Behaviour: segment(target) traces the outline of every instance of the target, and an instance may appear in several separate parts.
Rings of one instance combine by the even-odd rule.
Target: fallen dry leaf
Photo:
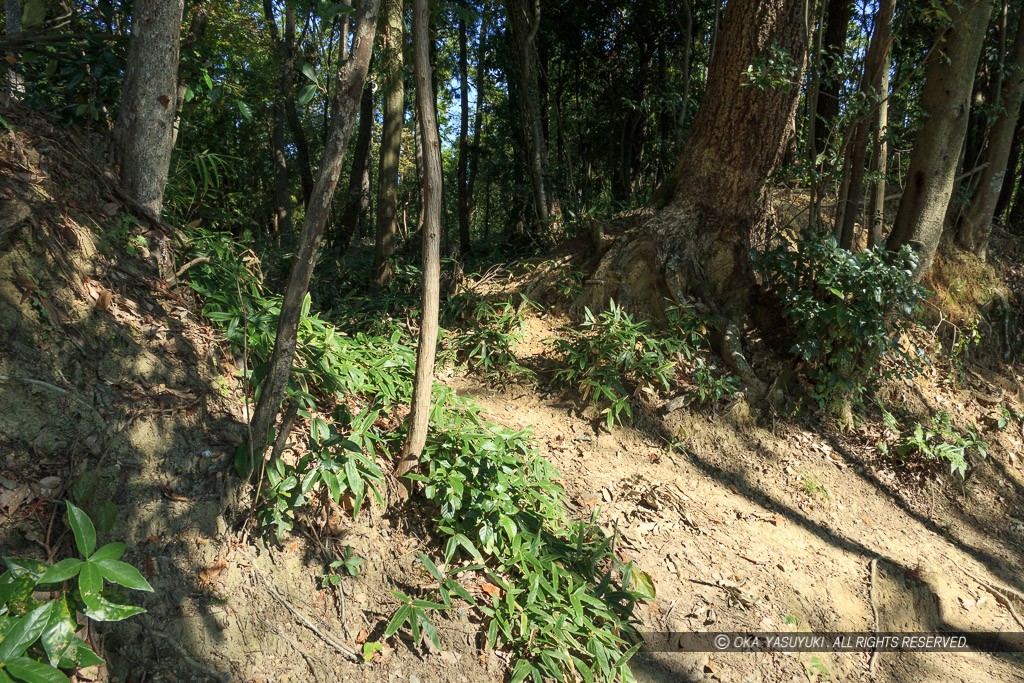
[[[213,582],[227,567],[227,559],[221,558],[212,566],[202,570],[199,573],[199,578],[205,583]]]
[[[500,598],[502,591],[498,586],[490,584],[484,583],[479,586],[487,594],[492,597],[496,596]]]

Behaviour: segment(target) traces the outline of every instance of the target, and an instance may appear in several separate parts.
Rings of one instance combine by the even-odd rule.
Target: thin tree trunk
[[[995,218],[1003,217],[1011,205],[1011,201],[1019,176],[1018,171],[1024,149],[1024,117],[1019,114],[1007,165],[1007,174],[1002,187],[995,211]]]
[[[402,0],[384,0],[385,4],[381,17],[383,40],[381,48],[383,121],[379,154],[378,191],[376,233],[374,260],[374,278],[380,284],[389,283],[393,275],[391,260],[396,248],[398,197],[398,183],[401,139],[404,120],[404,91],[403,50],[404,36]]]
[[[399,477],[409,472],[417,466],[426,441],[438,330],[439,302],[441,184],[440,142],[437,133],[434,92],[432,85],[428,31],[429,13],[429,0],[413,0],[413,49],[417,107],[424,137],[424,175],[422,179],[425,217],[422,238],[422,313],[411,409],[408,419],[408,433],[395,474]]]
[[[834,123],[840,112],[840,104],[839,99],[842,79],[840,75],[834,72],[842,62],[852,11],[852,0],[829,0],[826,24],[824,30],[824,41],[821,65],[826,74],[821,80],[818,90],[817,107],[817,118],[813,121],[815,146],[819,153],[825,149],[832,135]]]
[[[690,83],[693,23],[691,7],[689,0],[683,0],[681,4],[685,20],[683,24],[684,44],[682,56],[683,80],[680,98],[679,113],[677,119],[677,142],[682,143],[685,121],[688,115]]]
[[[260,398],[251,420],[252,452],[258,461],[262,460],[272,425],[288,383],[297,343],[297,332],[303,304],[326,223],[331,202],[343,165],[365,81],[376,28],[379,0],[360,0],[351,57],[338,69],[331,107],[331,123],[320,162],[312,196],[308,207],[283,297],[274,345],[267,376],[262,386]]]
[[[862,198],[866,156],[871,126],[871,121],[866,114],[855,123],[850,147],[848,149],[849,182],[843,208],[843,218],[840,230],[840,244],[843,248],[852,249],[854,238],[854,226],[857,214],[857,205]],[[875,19],[875,26],[864,63],[864,69],[859,89],[867,102],[876,102],[887,97],[887,92],[882,89],[883,76],[882,72],[888,63],[887,55],[890,45],[891,27],[895,6],[895,0],[880,0]]]
[[[353,235],[362,234],[360,227],[366,220],[368,214],[370,197],[369,174],[373,116],[373,108],[372,87],[368,82],[363,91],[360,102],[359,125],[357,133],[348,191],[347,204],[341,220],[340,246],[342,250],[347,249]]]
[[[295,7],[287,2],[285,11],[286,23],[285,35],[282,44],[284,60],[281,89],[285,110],[286,121],[291,131],[296,153],[296,163],[298,167],[303,195],[303,206],[307,205],[312,193],[313,181],[308,142],[298,112],[294,94],[295,38]]]
[[[264,15],[271,38],[282,59],[282,71],[278,81],[278,89],[273,105],[273,115],[271,137],[272,164],[275,190],[275,225],[279,245],[281,234],[291,240],[293,231],[292,216],[292,205],[287,157],[285,149],[285,101],[290,95],[286,90],[286,60],[279,35],[271,0],[263,0]]]
[[[459,46],[458,61],[460,92],[460,120],[457,177],[457,191],[460,253],[463,259],[467,257],[471,248],[470,233],[470,197],[468,183],[469,107],[468,80],[468,47],[467,30],[464,11],[460,11],[458,23],[459,37]]]
[[[6,30],[6,37],[10,39],[16,38],[21,34],[22,28],[22,24],[21,19],[22,11],[19,0],[5,0],[5,4],[6,20],[5,24]],[[15,61],[9,65],[7,71],[10,90],[16,99],[24,92],[24,82],[21,74],[17,69],[18,60],[15,57]]]
[[[203,0],[198,0],[190,6],[189,30],[181,48],[182,58],[179,63],[175,113],[172,136],[172,150],[176,147],[181,121],[181,113],[183,109],[191,71],[189,61],[186,56],[193,51],[205,32],[207,21],[207,9]]]
[[[477,69],[475,85],[476,95],[475,111],[473,129],[473,141],[469,152],[469,175],[467,183],[467,193],[471,207],[471,218],[475,210],[474,191],[479,170],[480,144],[486,89],[486,50],[487,10],[486,5],[481,12],[481,21],[477,52]]]
[[[884,220],[887,165],[887,139],[890,60],[890,51],[886,50],[882,57],[878,92],[882,98],[876,111],[872,128],[873,144],[871,167],[875,179],[870,188],[867,218],[870,222],[868,232],[868,246],[872,248],[882,245],[882,235]]]
[[[177,92],[180,32],[184,0],[137,0],[133,8],[133,22],[120,109],[114,132],[117,158],[121,168],[121,178],[131,197],[156,217],[160,217],[173,146],[173,133]]]
[[[1006,174],[1012,140],[1019,116],[1024,88],[1024,11],[1019,11],[1017,30],[1008,67],[1005,71],[1005,83],[1001,89],[1003,104],[999,115],[992,127],[983,163],[987,163],[980,175],[976,192],[959,226],[957,237],[958,244],[984,261],[996,207]]]
[[[968,112],[975,71],[992,8],[988,0],[974,0],[961,11],[953,1],[945,6],[954,26],[945,28],[937,49],[932,52],[927,65],[920,106],[926,114],[924,125],[916,136],[907,177],[907,181],[887,247],[894,251],[910,244],[919,256],[915,276],[919,280],[930,268],[941,236],[968,121]]]
[[[540,23],[540,9],[539,0],[507,0],[506,5],[509,31],[515,56],[514,76],[518,86],[518,97],[520,126],[526,146],[526,159],[533,195],[535,212],[539,226],[546,229],[551,217],[549,212],[552,202],[546,180],[547,164],[546,144],[543,133],[537,67],[538,58],[536,44],[536,36]]]

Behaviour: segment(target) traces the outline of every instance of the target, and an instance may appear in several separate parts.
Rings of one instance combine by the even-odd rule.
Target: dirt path
[[[875,625],[870,595],[872,558],[878,561],[875,590],[880,631],[1024,631],[997,597],[955,565],[993,584],[1024,589],[1024,531],[1005,517],[1007,510],[1021,509],[1021,470],[1006,467],[1007,453],[998,450],[963,491],[967,502],[946,500],[945,491],[924,491],[920,500],[909,501],[861,438],[825,437],[790,424],[774,432],[728,416],[730,411],[672,415],[668,421],[684,433],[685,450],[671,450],[645,432],[631,428],[605,430],[592,407],[582,411],[561,393],[544,395],[529,387],[490,388],[469,377],[452,377],[447,382],[483,405],[490,420],[518,429],[531,425],[544,455],[562,472],[569,497],[583,514],[599,508],[599,523],[622,538],[621,554],[652,576],[659,596],[641,615],[649,630],[871,631]],[[641,680],[789,681],[829,675],[838,680],[868,679],[868,654],[676,654],[640,654],[635,668]],[[1024,681],[1021,656],[978,654],[882,654],[877,659],[877,681]],[[539,339],[556,334],[557,318],[531,322],[522,348],[540,351]],[[993,501],[984,499],[993,486]]]

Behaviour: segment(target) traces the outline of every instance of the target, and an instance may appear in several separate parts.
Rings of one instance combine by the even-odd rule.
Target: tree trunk
[[[487,70],[486,63],[486,46],[487,16],[485,7],[481,15],[481,21],[477,51],[477,68],[475,84],[476,96],[475,111],[473,129],[473,140],[469,153],[469,173],[466,192],[470,203],[471,217],[475,211],[474,191],[479,168],[480,144],[485,99],[486,79]]]
[[[160,217],[171,157],[176,103],[180,32],[184,0],[137,0],[133,8],[133,22],[120,109],[114,131],[117,159],[121,169],[121,179],[131,197],[156,217]]]
[[[518,87],[518,103],[520,126],[525,143],[526,162],[533,194],[535,214],[540,228],[546,228],[551,219],[550,210],[552,203],[546,178],[548,159],[542,125],[537,64],[536,34],[539,28],[540,16],[539,0],[509,0],[505,3],[508,20],[508,29],[515,57],[514,78]]]
[[[331,106],[331,121],[312,194],[300,235],[298,247],[293,259],[281,307],[275,341],[267,376],[262,386],[260,398],[251,420],[251,452],[257,460],[262,460],[270,430],[287,386],[297,343],[297,330],[304,301],[327,219],[332,198],[340,175],[364,85],[375,33],[379,0],[360,0],[351,56],[338,70]]]
[[[887,247],[894,251],[908,244],[917,252],[919,257],[915,275],[918,280],[930,269],[943,229],[944,218],[950,201],[957,165],[965,135],[974,76],[992,7],[988,0],[975,0],[961,12],[954,1],[946,5],[946,11],[953,20],[953,26],[946,29],[927,64],[920,106],[926,115],[924,124],[916,136],[907,177],[907,181]]]
[[[457,191],[460,253],[463,259],[467,257],[471,248],[470,233],[470,199],[468,183],[468,149],[469,115],[467,30],[464,11],[460,11],[458,23],[459,37],[459,48],[458,61],[460,92],[460,119],[457,178]]]
[[[192,74],[188,57],[202,38],[207,24],[207,8],[202,0],[197,0],[190,6],[189,31],[181,47],[181,57],[177,80],[176,104],[172,136],[172,151],[175,147],[180,129],[181,115],[185,102],[185,97],[188,87],[188,81]]]
[[[292,205],[287,157],[285,149],[285,100],[291,95],[286,90],[286,78],[287,62],[279,35],[271,0],[263,0],[264,15],[271,38],[282,59],[282,72],[278,81],[278,89],[273,105],[271,140],[272,163],[275,191],[275,224],[279,245],[281,235],[285,235],[290,241],[293,232],[292,215]]]
[[[379,284],[385,284],[390,281],[393,275],[391,260],[396,248],[399,167],[401,140],[404,118],[404,93],[403,48],[404,36],[402,0],[384,0],[385,4],[381,18],[383,38],[381,51],[383,122],[379,152],[378,193],[375,250],[374,255],[374,277]]]
[[[22,24],[21,19],[22,11],[19,0],[5,0],[5,8],[6,18],[5,25],[7,38],[16,38],[21,34],[22,28]],[[7,70],[8,76],[8,81],[11,93],[17,98],[24,92],[24,84],[22,75],[17,69],[18,60],[15,56],[15,61],[9,65]]]
[[[1020,11],[1017,30],[1008,67],[1004,72],[1004,84],[1001,89],[1003,106],[991,130],[983,162],[988,164],[981,172],[976,192],[959,226],[957,240],[959,246],[973,253],[984,262],[996,207],[1006,175],[1012,141],[1020,112],[1021,100],[1024,95],[1024,11]]]
[[[882,99],[879,103],[872,128],[873,142],[871,169],[876,178],[869,191],[869,203],[866,219],[870,221],[868,232],[868,246],[872,248],[882,244],[882,238],[884,218],[887,165],[887,141],[889,80],[890,66],[890,51],[886,50],[882,58],[880,75],[879,92]]]
[[[871,127],[870,117],[867,113],[854,123],[848,153],[849,180],[843,208],[843,219],[840,228],[840,245],[846,249],[853,249],[854,227],[857,215],[857,209],[862,196],[867,150]],[[888,96],[887,90],[882,89],[884,76],[882,72],[888,63],[887,55],[890,46],[891,27],[895,6],[895,0],[880,0],[875,19],[875,26],[864,62],[864,69],[859,89],[866,102],[876,103]]]
[[[285,15],[286,19],[286,27],[284,39],[281,43],[283,58],[283,67],[281,89],[287,124],[291,131],[296,153],[296,163],[298,167],[303,195],[303,206],[307,205],[311,196],[314,182],[311,167],[308,142],[298,112],[294,95],[295,35],[295,8],[291,3],[286,3]]]
[[[1024,148],[1024,117],[1019,114],[1007,165],[1007,172],[995,210],[995,217],[999,218],[1005,215],[1011,204],[1011,200],[1019,177],[1018,173]]]
[[[815,146],[818,153],[824,151],[833,134],[833,126],[840,111],[839,101],[842,77],[834,72],[842,63],[852,11],[852,0],[829,0],[824,35],[823,53],[821,57],[821,66],[825,74],[820,80],[816,104],[817,118],[813,121]]]
[[[611,296],[621,305],[635,310],[660,311],[665,293],[678,298],[707,286],[713,300],[729,318],[738,316],[745,307],[753,281],[747,258],[753,242],[761,242],[770,217],[770,205],[764,182],[780,165],[798,104],[808,41],[803,0],[731,0],[727,6],[715,55],[710,66],[707,87],[686,146],[676,166],[657,193],[657,204],[662,207],[646,225],[620,238],[608,252],[594,277],[599,284],[588,291],[579,303],[601,308]],[[763,89],[751,85],[744,71],[758,56],[766,56],[774,46],[791,54],[796,67],[795,82],[787,89]]]
[[[364,87],[360,102],[359,124],[355,145],[346,206],[340,222],[342,232],[338,243],[342,249],[347,249],[353,236],[364,232],[359,228],[366,220],[369,212],[370,190],[369,174],[373,113],[372,87],[369,83]]]
[[[435,100],[432,81],[428,32],[429,14],[429,0],[413,0],[413,50],[417,108],[424,140],[424,174],[421,180],[424,202],[424,224],[422,236],[422,313],[411,409],[408,419],[408,433],[396,471],[396,476],[402,476],[418,465],[427,435],[438,328],[439,303],[441,183],[440,143],[436,121]]]

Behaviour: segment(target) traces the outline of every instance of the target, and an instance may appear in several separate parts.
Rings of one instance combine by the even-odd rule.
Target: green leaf
[[[239,100],[238,103],[239,110],[243,116],[246,120],[251,121],[253,117],[252,111],[248,104],[243,101]]]
[[[315,84],[318,80],[317,75],[314,68],[308,62],[304,62],[301,67],[301,72],[311,81]]]
[[[436,581],[444,581],[444,576],[434,563],[424,553],[420,552],[418,558],[421,564],[425,567],[428,572]]]
[[[401,628],[409,618],[412,612],[412,607],[409,605],[402,605],[396,612],[388,624],[383,637],[385,639],[389,638]]]
[[[438,650],[441,650],[441,646],[438,633],[433,624],[432,624],[423,613],[417,615],[419,622],[422,627],[423,631]]]
[[[103,579],[99,568],[96,563],[88,562],[84,562],[81,568],[79,576],[79,594],[83,602],[88,608],[95,609],[100,609],[99,597],[103,587]]]
[[[362,653],[364,662],[370,662],[375,653],[383,650],[383,646],[378,642],[372,641],[368,641],[363,643]]]
[[[104,660],[97,655],[85,642],[75,636],[62,656],[58,665],[61,669],[73,669],[86,667],[104,663]]]
[[[22,12],[22,29],[25,30],[32,28],[40,24],[45,20],[46,14],[46,6],[43,0],[27,0],[24,8]]]
[[[17,657],[6,662],[6,670],[12,675],[28,683],[69,683],[69,679],[60,671],[46,664],[24,657]]]
[[[87,617],[96,621],[110,622],[119,621],[144,612],[144,608],[122,602],[122,598],[113,591],[107,590],[96,598],[96,606],[83,605],[81,610]]]
[[[41,634],[49,621],[52,603],[46,603],[36,608],[24,616],[17,619],[5,634],[3,640],[0,644],[0,662],[8,662],[12,659],[21,655]]]
[[[89,557],[95,548],[96,544],[96,533],[94,525],[85,512],[69,501],[67,501],[67,508],[68,520],[73,532],[79,553],[84,557]]]
[[[310,102],[317,92],[317,86],[314,84],[308,84],[301,89],[298,95],[298,101],[301,106],[305,106]]]
[[[74,635],[77,630],[78,626],[67,605],[66,600],[62,597],[54,602],[51,611],[49,620],[42,634],[40,639],[49,660],[50,666],[57,666],[73,645]]]
[[[93,562],[98,566],[100,573],[104,578],[113,583],[132,589],[153,592],[153,588],[137,569],[129,564],[115,560],[102,559]]]
[[[634,579],[634,590],[641,595],[644,599],[651,600],[655,599],[655,590],[652,578],[647,573],[634,569],[633,577]]]
[[[102,560],[119,560],[124,554],[126,547],[125,543],[117,542],[113,542],[105,545],[98,549],[88,560],[95,562]]]
[[[83,562],[79,559],[75,558],[68,558],[57,563],[45,571],[38,582],[42,584],[60,583],[77,575]]]
[[[110,531],[116,519],[117,513],[117,506],[110,501],[104,501],[101,505],[93,508],[91,517],[95,523],[97,532],[102,534]]]

